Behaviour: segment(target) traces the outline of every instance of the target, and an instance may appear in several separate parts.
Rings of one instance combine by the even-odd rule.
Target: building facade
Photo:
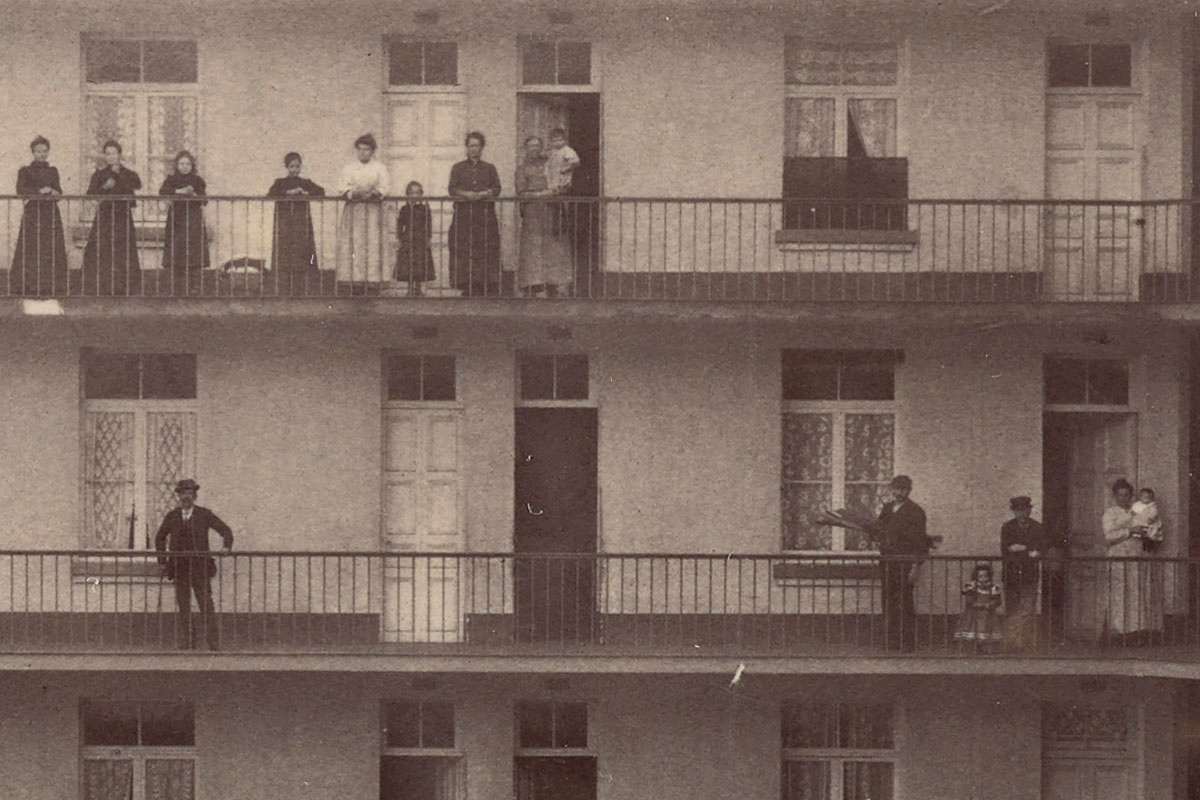
[[[0,174],[27,166],[32,137],[47,136],[62,195],[1,197],[0,352],[0,450],[7,462],[0,500],[0,797],[102,800],[293,797],[617,800],[656,797],[884,800],[912,798],[1185,798],[1200,791],[1199,566],[1193,556],[1198,284],[1192,239],[1196,30],[1191,10],[1173,3],[875,3],[683,3],[391,5],[201,0],[174,8],[113,1],[6,6]],[[220,649],[190,649],[153,545],[178,481],[190,477],[236,537],[211,580]],[[890,557],[859,529],[823,525],[822,510],[877,516],[896,474],[910,475],[937,547],[926,557]],[[1012,636],[1017,603],[999,535],[1014,496],[1029,496],[1048,533],[1037,573],[1031,639]],[[1155,490],[1163,542],[1135,551],[1109,549],[1101,523],[1118,478]],[[555,197],[520,195],[529,136],[546,142],[561,127],[581,163]],[[456,195],[450,176],[470,131],[482,132],[502,187],[492,200]],[[984,562],[1001,585],[996,640],[963,638],[964,586]],[[370,131],[388,179],[380,203],[347,203],[343,172]],[[135,199],[99,198],[108,139],[142,181]],[[206,181],[206,199],[157,199],[182,149]],[[325,196],[266,196],[293,150]],[[410,181],[423,183],[430,225],[417,239],[402,210]],[[888,611],[891,567],[901,566],[912,614]],[[288,214],[303,214],[301,262],[289,263]],[[177,232],[167,214],[203,219],[196,235]],[[105,237],[129,204],[128,241]],[[911,650],[889,647],[896,625],[915,635]],[[429,272],[414,282],[411,264],[427,249]]]

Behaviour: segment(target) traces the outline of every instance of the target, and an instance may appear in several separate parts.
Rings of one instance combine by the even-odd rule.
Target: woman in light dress
[[[388,191],[388,169],[374,158],[378,146],[372,134],[364,134],[355,141],[356,160],[343,167],[338,191],[347,201],[339,222],[337,254],[337,279],[340,284],[346,284],[351,293],[361,293],[368,287],[378,288],[385,278],[384,257],[385,230],[383,225],[382,202]]]
[[[1116,504],[1105,511],[1101,520],[1108,559],[1120,559],[1103,563],[1101,578],[1097,583],[1101,590],[1106,633],[1111,643],[1124,645],[1146,644],[1147,637],[1163,629],[1163,605],[1162,590],[1154,564],[1144,556],[1141,539],[1146,530],[1139,526],[1132,508],[1134,493],[1132,485],[1123,478],[1113,483],[1112,492]]]

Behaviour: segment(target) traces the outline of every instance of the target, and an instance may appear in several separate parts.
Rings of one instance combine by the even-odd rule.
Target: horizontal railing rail
[[[275,298],[391,297],[804,302],[850,301],[992,303],[1063,302],[1183,303],[1200,299],[1200,263],[1192,231],[1199,207],[1194,201],[1010,200],[599,197],[502,197],[492,201],[462,202],[447,197],[351,202],[339,197],[161,196],[0,195],[0,297]]]
[[[596,655],[768,654],[790,656],[883,656],[904,651],[939,657],[1019,655],[1058,658],[1130,656],[1200,661],[1200,561],[1156,557],[1117,559],[1081,558],[1012,559],[956,556],[884,557],[868,553],[816,555],[579,554],[340,552],[157,553],[141,551],[0,551],[0,652],[164,652],[197,647],[235,652],[510,654],[544,650]],[[983,579],[981,564],[995,577],[989,587]]]

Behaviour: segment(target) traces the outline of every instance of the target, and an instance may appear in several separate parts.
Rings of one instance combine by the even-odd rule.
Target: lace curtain
[[[87,412],[85,419],[85,482],[84,545],[89,548],[112,549],[127,547],[126,517],[133,502],[134,475],[133,452],[134,415],[130,412],[101,412]]]
[[[849,127],[852,133],[856,131],[865,155],[873,158],[896,157],[896,101],[892,99],[850,99],[848,105]]]
[[[83,779],[84,787],[84,800],[133,800],[133,763],[129,760],[101,760],[89,759],[84,761]]]
[[[814,525],[810,518],[813,512],[832,503],[833,491],[833,415],[819,413],[785,413],[783,418],[782,475],[782,495],[783,545],[785,549],[806,550],[832,550],[832,530],[827,526]]]
[[[789,760],[784,763],[783,790],[783,800],[831,800],[831,764],[826,761],[795,761]]]
[[[836,104],[834,98],[787,98],[785,105],[785,158],[807,157],[831,157],[836,155]]]
[[[173,487],[177,481],[194,474],[194,451],[196,416],[194,412],[148,412],[147,417],[147,462],[146,469],[147,513],[145,518],[153,525],[177,505]]]
[[[157,192],[159,186],[172,171],[175,156],[183,149],[195,154],[197,147],[197,119],[196,98],[189,96],[156,96],[149,97],[149,163],[147,167],[149,178],[146,184],[149,191]]]
[[[146,800],[194,800],[194,762],[190,759],[148,759],[145,766],[146,772]]]
[[[111,138],[121,143],[125,160],[132,163],[137,159],[136,98],[132,95],[92,94],[85,99],[85,114],[87,137],[84,150],[93,170],[102,164],[103,143]],[[90,176],[90,168],[85,175]]]

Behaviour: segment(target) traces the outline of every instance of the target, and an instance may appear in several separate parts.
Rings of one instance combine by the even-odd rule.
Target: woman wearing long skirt
[[[467,159],[452,166],[448,192],[455,200],[453,218],[449,231],[450,280],[453,286],[469,296],[495,296],[499,294],[501,273],[499,225],[493,200],[501,193],[501,184],[496,167],[480,158],[487,141],[481,132],[470,132],[466,139]]]
[[[517,270],[519,287],[527,296],[536,296],[544,292],[547,297],[556,297],[561,289],[567,289],[571,280],[571,252],[569,240],[562,234],[559,222],[560,204],[552,199],[558,191],[549,185],[547,170],[547,159],[542,153],[542,142],[537,136],[530,136],[525,142],[526,156],[516,175],[516,190],[520,199],[520,259]]]
[[[141,186],[140,177],[121,163],[122,150],[120,144],[110,139],[103,146],[105,165],[93,172],[86,194],[110,199],[101,199],[90,231],[83,258],[83,293],[93,295],[140,295],[142,289],[140,265],[132,210],[137,204],[130,198]]]
[[[340,284],[345,284],[350,293],[363,293],[369,286],[378,289],[384,279],[384,236],[382,212],[382,201],[388,191],[388,175],[386,167],[373,159],[378,145],[371,134],[365,134],[355,141],[357,160],[347,165],[342,172],[338,190],[347,201],[339,221],[337,255],[337,279]]]
[[[31,198],[25,202],[20,229],[10,271],[9,292],[15,295],[66,295],[68,288],[67,259],[63,226],[56,199],[62,192],[58,170],[48,163],[49,141],[38,135],[31,144],[33,163],[19,168],[16,189],[18,195]]]
[[[195,295],[201,293],[202,270],[210,266],[203,210],[206,182],[196,173],[194,157],[187,151],[182,151],[175,157],[174,172],[165,179],[159,190],[159,195],[172,197],[166,220],[162,267],[170,276],[166,294],[173,296]]]
[[[1102,562],[1103,575],[1099,600],[1104,611],[1105,631],[1111,643],[1126,645],[1144,644],[1148,637],[1163,630],[1163,597],[1153,584],[1154,564],[1144,556],[1140,538],[1144,533],[1131,509],[1134,489],[1125,479],[1118,479],[1111,489],[1116,504],[1105,511],[1102,518],[1102,528],[1109,559],[1121,559]]]
[[[277,179],[268,190],[268,197],[278,198],[274,208],[274,234],[272,250],[272,270],[278,293],[291,295],[320,295],[321,281],[310,204],[306,198],[325,196],[324,188],[301,176],[302,160],[298,153],[290,152],[284,158],[288,176]]]

